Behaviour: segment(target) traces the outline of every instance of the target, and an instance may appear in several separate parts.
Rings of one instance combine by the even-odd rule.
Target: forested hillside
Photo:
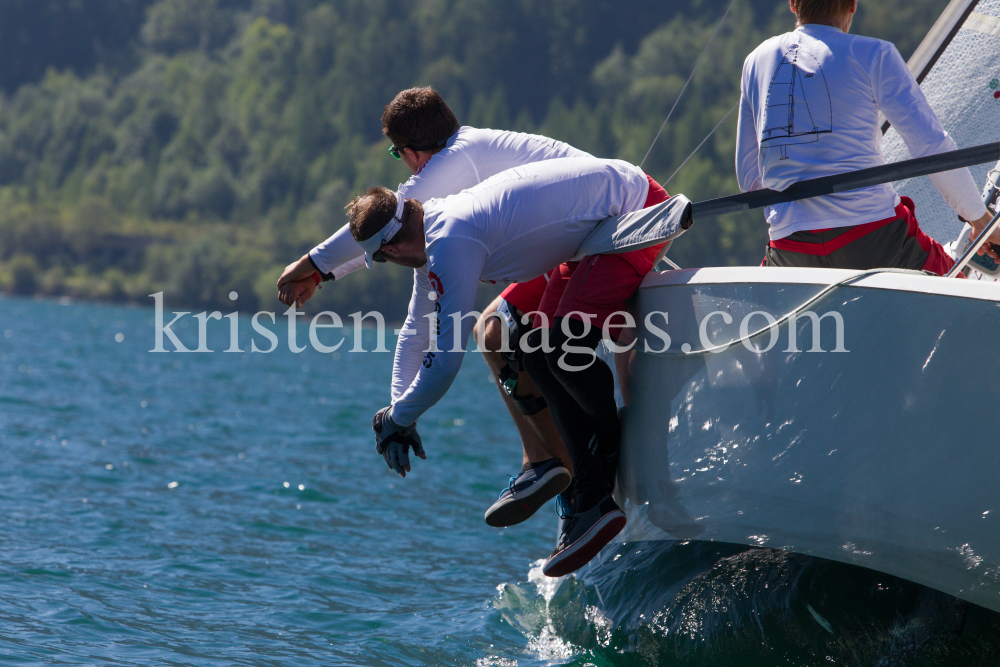
[[[164,288],[169,304],[232,309],[227,293],[237,289],[242,310],[276,306],[274,283],[281,267],[344,224],[343,206],[351,195],[372,184],[396,185],[409,175],[387,152],[379,121],[382,108],[398,90],[415,85],[435,85],[465,124],[543,133],[602,156],[640,162],[729,0],[408,0],[9,0],[0,4],[0,222],[0,287],[8,291],[150,302],[146,295]],[[794,26],[785,0],[738,0],[644,168],[656,178],[665,180],[737,101],[742,60],[761,40]],[[767,232],[757,212],[706,221],[677,243],[671,256],[683,266],[759,263]],[[892,40],[908,58],[947,0],[862,0],[854,32]],[[736,112],[667,186],[694,199],[737,193],[733,164]],[[409,273],[381,267],[324,287],[319,304],[347,312],[361,307],[397,309],[409,297]]]

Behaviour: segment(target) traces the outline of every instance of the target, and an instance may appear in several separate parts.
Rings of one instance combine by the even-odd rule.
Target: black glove
[[[399,426],[390,417],[391,406],[379,410],[373,419],[373,429],[376,440],[376,452],[384,457],[388,467],[404,477],[406,472],[410,469],[408,451],[411,446],[415,455],[421,458],[426,458],[422,445],[422,441],[416,429],[416,423],[406,427]]]

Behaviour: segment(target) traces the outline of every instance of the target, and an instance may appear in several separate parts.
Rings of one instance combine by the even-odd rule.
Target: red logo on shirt
[[[440,295],[443,295],[444,290],[442,282],[438,276],[431,270],[428,274],[429,280],[433,289]]]

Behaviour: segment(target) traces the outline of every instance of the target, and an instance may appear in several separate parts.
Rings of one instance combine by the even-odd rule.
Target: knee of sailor
[[[484,315],[477,323],[474,331],[474,335],[476,342],[484,351],[491,352],[500,352],[503,346],[504,324],[495,316],[487,317]]]
[[[596,350],[587,345],[581,345],[579,339],[569,338],[560,338],[553,336],[552,350],[545,353],[544,358],[550,373],[564,384],[571,382],[576,372],[590,368],[597,360]]]
[[[560,362],[566,353],[560,345],[551,350],[544,353],[544,360],[549,371],[553,376],[560,377],[565,373],[565,370]]]

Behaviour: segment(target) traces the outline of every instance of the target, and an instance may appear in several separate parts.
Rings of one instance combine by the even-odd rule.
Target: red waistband
[[[850,227],[842,234],[826,242],[811,242],[791,241],[786,238],[770,241],[769,246],[776,249],[818,256],[826,256],[838,250],[870,233],[895,221],[902,217],[897,207],[896,215],[885,219]],[[829,230],[815,230],[816,233]]]

